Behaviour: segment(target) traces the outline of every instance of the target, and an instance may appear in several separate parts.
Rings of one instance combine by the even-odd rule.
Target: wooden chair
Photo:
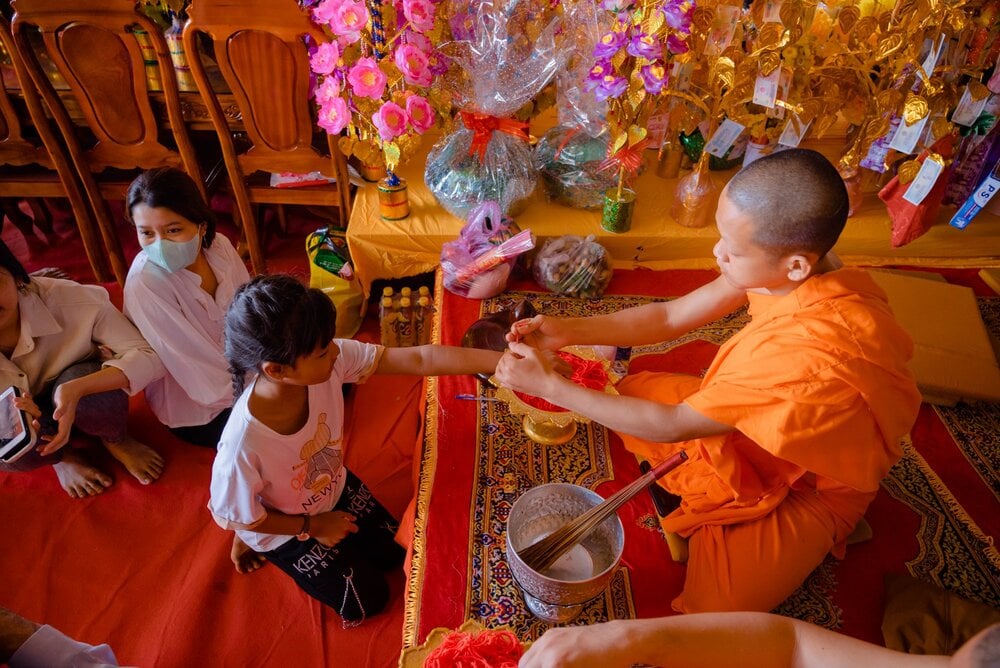
[[[104,282],[112,280],[107,261],[105,248],[86,198],[69,158],[48,119],[37,91],[27,75],[14,47],[9,23],[0,15],[0,42],[12,61],[13,77],[0,72],[0,163],[4,167],[4,174],[0,181],[0,199],[4,200],[3,213],[27,235],[32,234],[32,226],[38,226],[46,232],[51,232],[51,220],[48,212],[38,201],[43,198],[67,198],[72,207],[84,249],[97,281]],[[21,199],[28,199],[34,214],[33,220],[20,212],[16,202]],[[18,104],[23,99],[24,109]]]
[[[346,160],[336,145],[336,138],[327,138],[325,147],[317,149],[313,142],[317,134],[309,93],[310,71],[308,53],[302,36],[309,34],[318,39],[325,39],[294,0],[193,0],[182,37],[191,70],[217,132],[239,213],[244,223],[244,232],[254,271],[261,274],[266,268],[252,204],[301,204],[339,207],[341,224],[346,225],[350,212],[350,189]],[[249,147],[237,149],[218,99],[211,93],[197,38],[202,33],[210,39],[219,69],[232,92],[243,120]],[[334,184],[301,188],[274,188],[269,185],[269,172],[307,173],[317,171],[337,179]]]
[[[122,199],[134,174],[124,175],[110,170],[130,170],[172,166],[183,169],[203,188],[203,179],[188,132],[183,123],[177,83],[166,40],[158,26],[136,10],[135,0],[17,0],[12,26],[15,47],[59,128],[96,216],[115,276],[123,284],[127,271],[120,241],[106,199]],[[30,38],[36,29],[40,33],[42,49],[66,83],[93,137],[86,148],[63,102],[45,72],[41,58]],[[146,32],[156,52],[169,130],[161,132],[147,83],[143,54],[133,33],[138,29]]]

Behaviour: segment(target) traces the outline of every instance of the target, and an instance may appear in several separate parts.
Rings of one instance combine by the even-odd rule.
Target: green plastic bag
[[[335,337],[340,338],[349,338],[355,335],[362,323],[366,304],[360,284],[354,272],[344,234],[324,227],[310,234],[306,241],[306,248],[309,259],[310,275],[310,287],[321,289],[331,300],[336,310],[336,326]]]

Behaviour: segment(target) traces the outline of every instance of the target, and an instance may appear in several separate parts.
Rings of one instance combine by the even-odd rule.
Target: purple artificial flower
[[[688,35],[691,31],[691,24],[694,7],[694,2],[688,4],[688,0],[668,0],[661,8],[667,25],[674,30]]]
[[[629,55],[639,58],[644,58],[648,60],[653,61],[661,57],[662,53],[662,46],[654,37],[646,33],[640,33],[633,36],[626,49]]]
[[[627,42],[627,35],[623,32],[619,32],[611,31],[603,35],[594,46],[593,53],[594,57],[600,60],[609,59],[615,55]]]
[[[649,65],[643,66],[640,70],[640,77],[647,92],[651,94],[656,95],[660,93],[667,82],[667,73],[663,63],[656,62]]]
[[[607,75],[614,73],[613,68],[610,61],[606,60],[602,61],[598,61],[590,70],[584,84],[584,89],[590,92],[594,91],[601,83]]]
[[[690,49],[686,41],[686,40],[672,34],[668,36],[667,43],[667,48],[669,52],[677,55],[685,53]]]
[[[605,76],[597,86],[594,92],[595,98],[599,103],[609,98],[616,98],[623,94],[628,88],[628,81],[624,78],[611,73]]]

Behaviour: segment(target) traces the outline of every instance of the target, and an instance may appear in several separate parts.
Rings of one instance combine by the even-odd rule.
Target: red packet
[[[900,184],[898,175],[893,177],[889,182],[877,195],[886,203],[887,211],[892,222],[891,244],[895,248],[908,244],[924,234],[933,224],[940,206],[947,183],[950,167],[946,167],[937,179],[933,187],[920,203],[915,205],[903,198],[911,184]],[[947,160],[953,156],[957,136],[953,134],[948,134],[936,141],[930,148],[922,151],[917,160],[922,164],[931,152],[938,154]]]

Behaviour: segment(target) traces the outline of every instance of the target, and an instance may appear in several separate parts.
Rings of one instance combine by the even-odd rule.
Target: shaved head
[[[788,149],[756,160],[735,175],[725,189],[726,196],[754,225],[753,242],[779,257],[797,253],[813,253],[822,259],[835,244],[846,222],[849,205],[847,191],[840,174],[828,160],[816,151],[805,149]]]

